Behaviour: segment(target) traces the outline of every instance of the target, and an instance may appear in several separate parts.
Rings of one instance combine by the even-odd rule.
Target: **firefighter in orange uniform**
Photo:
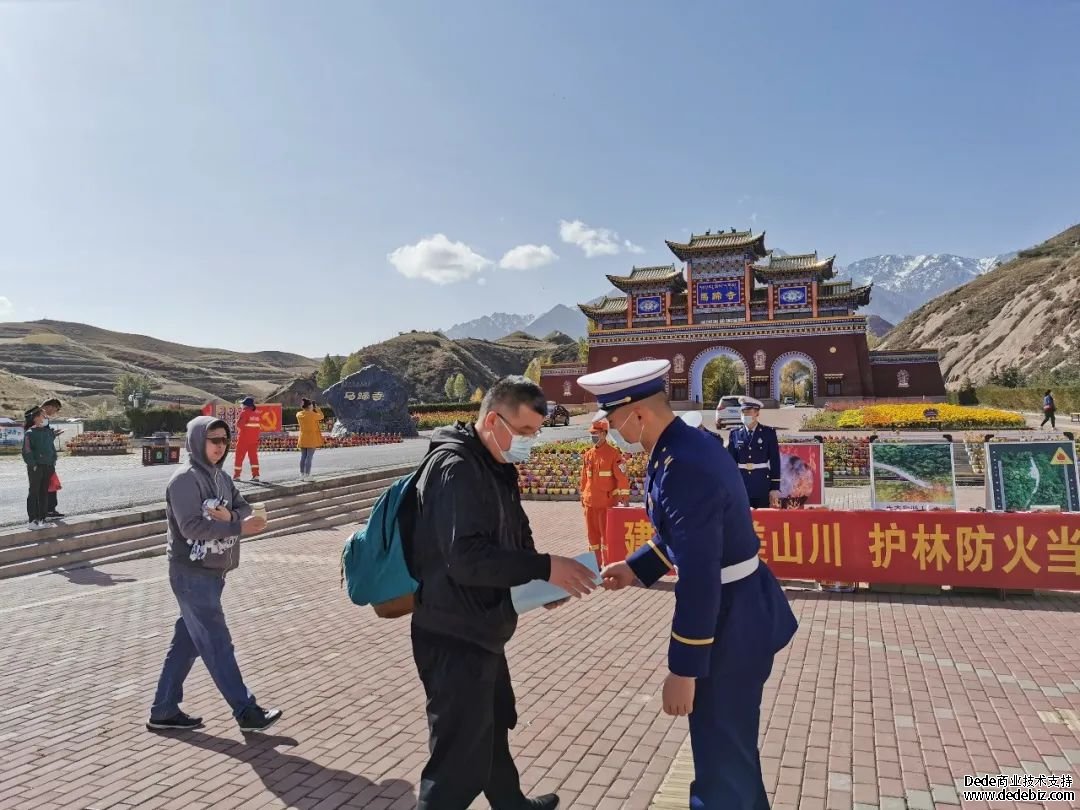
[[[245,457],[250,458],[250,464],[253,482],[260,482],[260,475],[258,453],[258,449],[261,432],[261,418],[256,409],[253,397],[246,397],[242,403],[242,409],[236,423],[237,440],[234,467],[234,480],[240,480]]]
[[[596,557],[598,566],[603,567],[603,549],[606,526],[606,510],[617,503],[625,504],[629,502],[630,482],[622,466],[622,453],[608,442],[608,421],[599,420],[591,424],[590,433],[594,447],[583,454],[579,491],[584,511],[590,547]]]

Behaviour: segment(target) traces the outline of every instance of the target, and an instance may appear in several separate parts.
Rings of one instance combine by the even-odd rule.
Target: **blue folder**
[[[564,590],[544,580],[534,580],[526,584],[511,588],[512,601],[515,610],[519,615],[551,603],[569,598],[570,594]],[[602,581],[594,553],[587,552],[573,558],[593,571],[595,584],[600,585]]]

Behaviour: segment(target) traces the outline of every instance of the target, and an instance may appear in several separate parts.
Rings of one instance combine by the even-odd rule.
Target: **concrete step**
[[[164,502],[113,513],[70,518],[50,529],[31,531],[22,526],[0,530],[0,549],[10,548],[145,523],[165,520]],[[395,479],[412,471],[415,466],[398,466],[325,478],[310,482],[300,482],[283,485],[266,485],[262,488],[245,492],[245,499],[252,503],[265,502],[270,513],[277,504],[302,503],[324,497],[324,493],[344,487],[358,487],[357,493],[369,488],[384,488]]]
[[[11,546],[0,550],[0,565],[41,557],[57,557],[65,553],[85,550],[149,536],[164,535],[168,526],[164,519],[54,539],[38,540],[42,532],[27,532],[19,536],[34,541],[17,546]],[[375,482],[350,485],[294,496],[303,500],[298,503],[290,497],[266,501],[268,517],[272,520],[277,516],[287,516],[291,522],[286,525],[301,525],[303,513],[314,507],[320,509],[333,508],[340,509],[352,506],[359,508],[369,507],[390,482]]]
[[[104,555],[114,555],[137,550],[146,552],[146,555],[164,553],[166,538],[163,534],[110,544],[105,546],[97,546],[79,551],[66,552],[58,555],[41,556],[0,566],[0,580],[60,568],[78,567],[79,563],[94,563]]]
[[[163,509],[148,509],[78,521],[49,530],[16,532],[0,537],[0,579],[58,569],[68,569],[164,554],[166,549],[166,525]],[[266,504],[270,524],[268,532],[243,540],[249,542],[312,530],[362,522],[367,519],[376,500],[389,484],[413,468],[391,468],[372,473],[334,478],[281,489],[271,493],[253,493],[248,502]]]

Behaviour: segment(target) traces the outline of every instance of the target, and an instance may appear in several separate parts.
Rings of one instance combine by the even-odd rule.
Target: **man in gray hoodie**
[[[183,698],[183,684],[196,659],[200,656],[219,690],[229,704],[242,732],[265,731],[282,716],[281,710],[263,710],[243,682],[222,607],[221,599],[227,572],[239,567],[240,537],[256,534],[266,527],[266,518],[255,514],[222,468],[229,450],[230,434],[226,422],[211,416],[200,416],[189,422],[187,433],[188,462],[173,475],[166,492],[167,540],[170,585],[181,610],[161,674],[147,727],[153,730],[201,728],[202,718],[188,716],[178,707]]]

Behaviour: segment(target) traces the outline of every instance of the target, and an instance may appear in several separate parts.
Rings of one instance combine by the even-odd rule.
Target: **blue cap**
[[[670,360],[645,360],[631,362],[582,376],[577,381],[578,385],[595,396],[598,402],[599,410],[593,420],[604,418],[616,408],[639,401],[665,390],[664,378],[670,367]]]
[[[255,399],[249,396],[242,400],[242,405],[248,407],[255,407]]]

